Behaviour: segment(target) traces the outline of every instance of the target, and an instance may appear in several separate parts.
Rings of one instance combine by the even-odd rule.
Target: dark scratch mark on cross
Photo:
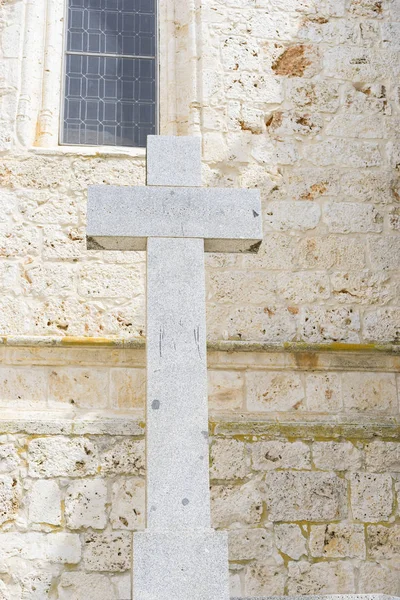
[[[89,248],[111,250],[147,250],[147,405],[146,420],[147,466],[146,531],[134,534],[134,573],[135,600],[187,600],[229,600],[227,544],[226,534],[211,530],[208,461],[208,426],[204,252],[257,252],[263,236],[259,192],[255,190],[201,188],[201,155],[199,138],[149,136],[147,150],[147,187],[93,186],[89,188],[87,237]]]

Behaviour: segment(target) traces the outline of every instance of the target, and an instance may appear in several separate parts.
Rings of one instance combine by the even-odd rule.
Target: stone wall
[[[263,199],[265,238],[259,256],[208,256],[208,335],[214,339],[242,339],[282,343],[295,340],[314,342],[389,342],[399,340],[400,315],[399,294],[399,131],[400,13],[398,0],[243,0],[187,2],[187,12],[170,0],[161,0],[161,132],[202,135],[205,185],[259,187]],[[0,207],[4,218],[0,227],[0,335],[81,335],[139,337],[144,335],[143,301],[144,255],[85,251],[86,186],[93,183],[132,185],[144,184],[144,152],[105,148],[59,147],[57,140],[63,39],[46,10],[46,2],[3,1],[0,6],[2,69],[0,73],[1,110]],[[33,22],[51,39],[42,46],[28,35]],[[62,0],[52,0],[50,7],[62,11]],[[175,27],[169,34],[171,10]]]
[[[372,592],[400,595],[400,452],[399,375],[400,355],[386,353],[216,352],[209,353],[210,434],[210,467],[213,526],[230,531],[231,595],[255,595]],[[130,597],[132,554],[132,532],[144,528],[145,503],[144,416],[144,350],[108,348],[28,348],[3,346],[0,384],[0,591],[7,600],[53,598],[83,600],[96,589],[98,600],[126,600]]]

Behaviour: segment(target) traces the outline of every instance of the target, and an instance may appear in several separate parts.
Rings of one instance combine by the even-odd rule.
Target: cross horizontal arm
[[[257,252],[262,239],[262,224],[260,198],[258,190],[247,190],[219,188],[171,187],[139,187],[89,186],[88,209],[87,240],[89,249],[120,250],[146,250],[148,237],[193,238],[203,238],[205,242],[205,250],[211,252]]]

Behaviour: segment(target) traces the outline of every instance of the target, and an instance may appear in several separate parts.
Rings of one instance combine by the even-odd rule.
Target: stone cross
[[[147,250],[147,378],[146,453],[147,472],[146,531],[134,534],[133,596],[137,600],[229,600],[227,533],[211,530],[210,510],[205,300],[204,252],[257,252],[263,238],[259,191],[201,187],[201,139],[193,137],[149,136],[147,143],[147,187],[93,186],[89,187],[87,237],[88,249],[123,250]]]

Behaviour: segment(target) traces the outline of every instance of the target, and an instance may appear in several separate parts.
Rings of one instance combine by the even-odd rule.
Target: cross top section
[[[89,249],[120,250],[147,250],[147,238],[158,237],[181,238],[204,238],[204,250],[210,252],[257,252],[262,240],[262,225],[260,199],[258,190],[250,190],[223,188],[201,188],[201,158],[200,137],[149,136],[147,147],[147,187],[90,186],[88,196],[88,217],[87,236]]]

